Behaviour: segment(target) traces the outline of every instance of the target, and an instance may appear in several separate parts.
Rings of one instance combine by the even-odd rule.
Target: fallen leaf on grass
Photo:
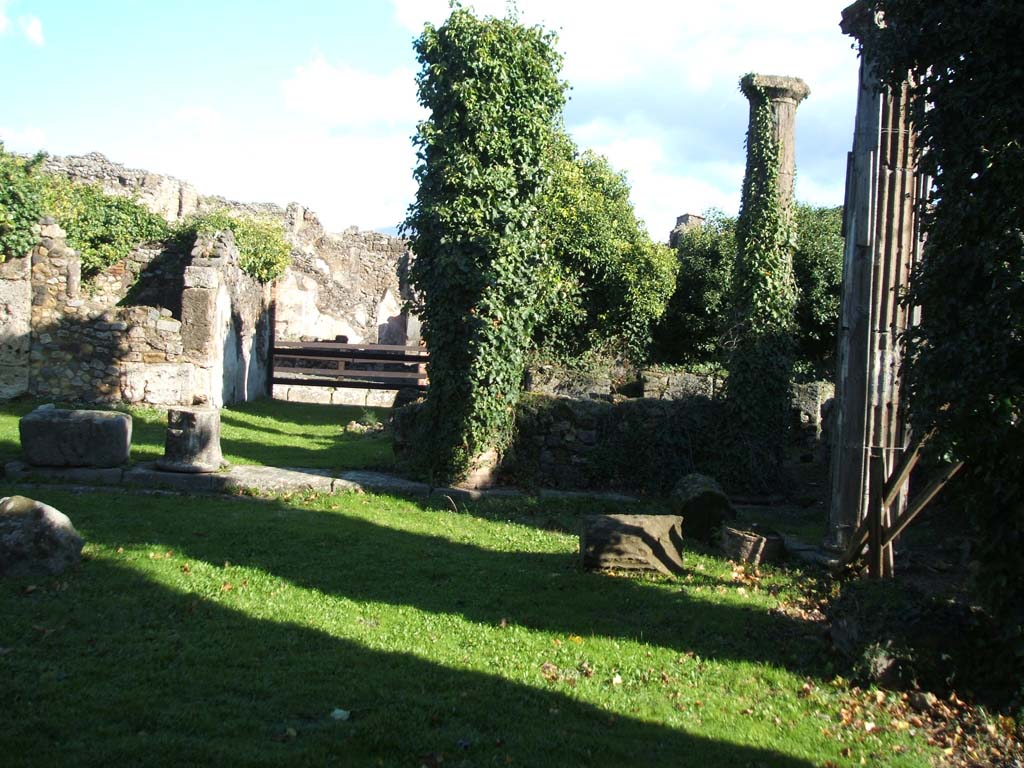
[[[623,679],[620,674],[616,673],[611,680],[611,684],[615,686],[622,685],[623,683]]]
[[[221,587],[221,592],[225,592],[230,591],[235,588],[233,586],[230,582],[224,582]]]
[[[583,637],[576,635],[570,635],[568,639],[572,642],[576,644],[583,644]]]
[[[541,674],[550,682],[556,682],[560,676],[560,670],[554,663],[546,662],[541,665]]]
[[[13,652],[13,648],[4,647],[0,647],[0,656],[3,656],[9,654]]]
[[[348,721],[351,716],[351,712],[340,708],[335,708],[331,713],[331,718],[337,721]]]

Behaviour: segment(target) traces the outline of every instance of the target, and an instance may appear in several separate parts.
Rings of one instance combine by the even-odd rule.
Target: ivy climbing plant
[[[933,178],[932,204],[922,212],[927,241],[921,266],[913,278],[911,300],[922,308],[920,324],[911,331],[910,416],[919,435],[935,429],[938,450],[967,463],[959,479],[963,508],[979,532],[971,557],[976,561],[978,591],[1016,641],[1020,659],[1024,659],[1024,558],[1020,557],[1024,539],[1024,273],[1024,67],[1020,63],[1020,42],[1024,29],[1024,5],[1017,0],[979,0],[966,6],[953,0],[876,0],[870,9],[884,17],[884,26],[868,25],[862,43],[875,60],[879,75],[894,88],[908,80],[914,101],[913,116],[923,147],[920,170]]]
[[[420,187],[402,228],[417,256],[409,275],[418,295],[413,309],[420,315],[431,354],[429,395],[418,419],[412,462],[435,479],[451,480],[466,473],[478,457],[490,451],[501,452],[509,444],[527,349],[542,305],[539,277],[545,260],[540,241],[540,199],[550,174],[547,159],[558,129],[565,87],[558,76],[562,57],[554,50],[554,34],[537,27],[526,27],[513,18],[480,18],[456,4],[446,22],[438,27],[428,24],[414,45],[421,68],[417,78],[419,102],[431,113],[419,126],[414,140],[419,160],[415,175]]]
[[[0,141],[0,261],[26,256],[37,240],[37,235],[31,230],[38,222],[43,212],[42,189],[36,169],[43,159],[42,154],[27,160],[8,154]]]
[[[771,105],[765,89],[758,85],[754,75],[748,74],[740,82],[740,88],[751,102],[751,119],[746,140],[747,155],[740,210],[736,228],[737,260],[733,275],[733,298],[736,309],[737,340],[729,367],[728,392],[734,407],[735,425],[756,456],[751,463],[763,466],[766,473],[771,474],[780,463],[792,368],[794,316],[797,299],[792,266],[793,232],[788,211],[783,209],[777,192],[780,149],[775,135]]]

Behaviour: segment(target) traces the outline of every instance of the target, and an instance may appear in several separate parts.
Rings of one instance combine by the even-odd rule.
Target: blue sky
[[[203,192],[247,201],[300,202],[318,212],[328,229],[394,227],[414,195],[412,133],[423,114],[415,101],[413,40],[427,19],[439,24],[447,14],[447,0],[304,0],[300,3],[257,0],[0,0],[0,70],[3,74],[0,138],[11,150],[74,154],[97,150],[116,161],[189,180]],[[857,84],[857,56],[837,27],[844,2],[805,0],[771,4],[755,0],[602,2],[598,0],[518,0],[522,20],[557,30],[565,59],[564,76],[572,86],[565,122],[579,145],[606,154],[629,178],[637,211],[657,239],[665,238],[678,214],[718,207],[735,214],[742,179],[747,106],[736,83],[746,71],[803,76],[813,91],[797,116],[797,198],[820,204],[842,203],[846,155],[851,143]],[[472,4],[482,13],[503,14],[504,0],[480,0]]]

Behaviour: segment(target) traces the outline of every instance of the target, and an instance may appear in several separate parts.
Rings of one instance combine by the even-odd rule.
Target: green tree
[[[910,72],[911,92],[917,99],[914,117],[922,145],[921,170],[933,177],[932,202],[923,219],[927,240],[922,264],[912,281],[912,300],[921,307],[921,321],[911,335],[910,397],[911,417],[919,435],[936,428],[940,450],[967,463],[961,480],[966,509],[979,528],[978,583],[990,606],[1022,637],[1024,562],[1024,477],[1024,257],[1024,138],[1024,68],[1021,64],[1020,41],[1024,32],[1024,5],[1017,0],[977,0],[968,7],[955,0],[877,0],[874,10],[884,13],[885,28],[868,30],[864,48],[878,56],[879,72],[891,84],[899,84]]]
[[[542,193],[550,175],[549,160],[565,97],[558,75],[561,59],[553,47],[554,35],[538,27],[526,27],[514,19],[479,18],[456,4],[443,26],[427,25],[414,45],[422,68],[417,78],[419,102],[431,112],[414,137],[419,160],[415,175],[420,186],[403,227],[417,256],[409,274],[419,296],[416,305],[431,352],[431,387],[418,423],[417,464],[437,479],[451,479],[465,473],[476,457],[492,449],[500,453],[509,444],[526,355],[541,307],[544,257],[541,240]]]
[[[43,157],[39,155],[27,161],[7,153],[0,141],[0,257],[4,260],[26,256],[36,242],[36,237],[31,228],[37,224],[43,212],[43,205],[40,180],[36,170]]]
[[[635,215],[626,178],[611,167],[606,158],[589,151],[578,155],[567,137],[558,144],[552,179],[543,203],[543,240],[552,257],[544,282],[550,286],[547,311],[536,332],[538,347],[556,358],[573,359],[597,349],[624,354],[637,362],[645,359],[653,324],[663,313],[673,289],[678,266],[673,253],[665,246],[653,242]]]
[[[795,312],[797,360],[818,377],[831,378],[836,345],[836,336],[839,314],[844,246],[842,234],[842,207],[818,207],[797,203],[794,213],[796,244],[792,260],[797,293]]]
[[[724,346],[732,316],[730,289],[732,271],[736,259],[735,218],[727,216],[719,210],[710,210],[704,213],[704,224],[690,228],[683,232],[676,243],[678,266],[676,285],[665,313],[655,329],[653,359],[663,363],[693,365],[724,362]]]

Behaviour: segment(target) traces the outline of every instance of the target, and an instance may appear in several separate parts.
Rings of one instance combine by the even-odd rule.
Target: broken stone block
[[[580,537],[580,553],[582,568],[590,570],[604,570],[654,572],[671,575],[682,571],[682,517],[670,515],[588,515],[584,517]]]

